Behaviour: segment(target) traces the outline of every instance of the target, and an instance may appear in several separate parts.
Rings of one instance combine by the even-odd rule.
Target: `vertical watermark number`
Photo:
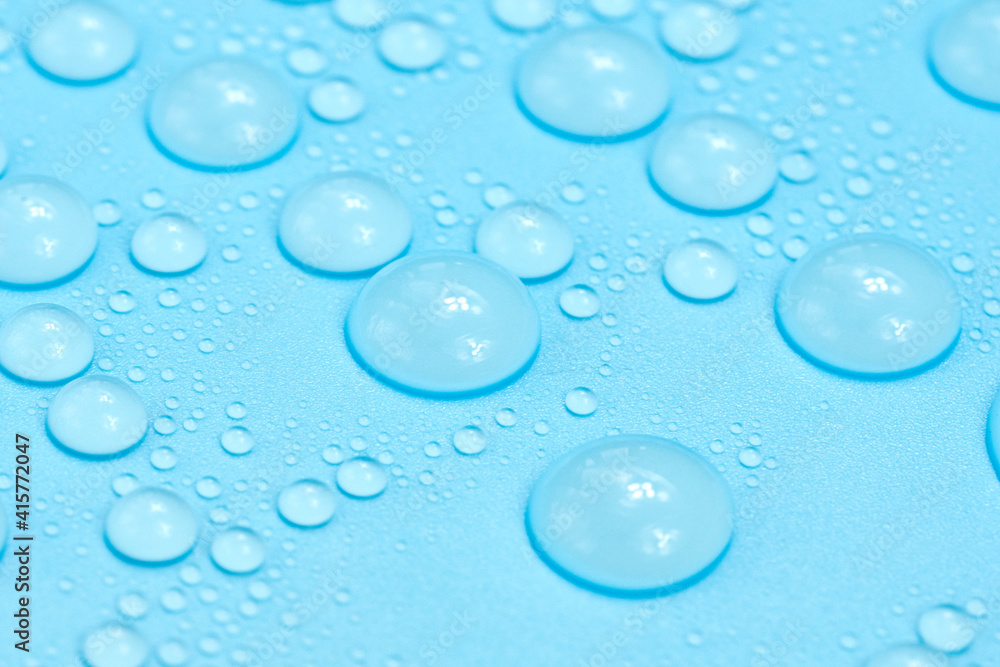
[[[15,444],[15,518],[13,536],[14,547],[13,556],[17,564],[14,586],[17,600],[16,609],[13,615],[15,622],[14,632],[15,638],[14,648],[26,652],[30,652],[30,612],[29,608],[30,598],[30,548],[33,538],[29,533],[30,501],[30,440],[27,436],[17,433]]]

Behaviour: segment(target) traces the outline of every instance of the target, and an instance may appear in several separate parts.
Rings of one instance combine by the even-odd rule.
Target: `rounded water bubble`
[[[624,435],[601,438],[571,451],[551,465],[535,485],[528,502],[527,527],[533,546],[547,563],[569,579],[604,593],[626,596],[660,595],[690,584],[705,574],[722,557],[732,537],[734,508],[729,488],[714,467],[698,455],[675,442],[652,436]]]
[[[340,465],[337,471],[336,481],[338,486],[343,493],[356,498],[363,499],[374,497],[380,494],[385,490],[387,483],[387,475],[384,468],[377,461],[364,457],[357,457],[349,460]]]
[[[624,19],[632,15],[636,10],[636,0],[591,0],[590,5],[592,12],[598,17],[605,20],[611,21]]]
[[[142,401],[131,387],[118,379],[106,376],[91,375],[79,378],[64,386],[51,401],[47,415],[47,427],[51,437],[66,449],[76,454],[89,457],[107,457],[116,455],[129,449],[139,443],[145,435],[148,427],[148,417]]]
[[[467,426],[457,430],[453,437],[453,443],[456,450],[463,454],[470,455],[474,455],[483,451],[487,444],[487,439],[482,430],[474,426]]]
[[[362,173],[346,172],[322,177],[296,192],[285,205],[278,226],[278,236],[283,248],[296,262],[315,271],[346,274],[369,271],[385,264],[400,255],[408,247],[412,232],[412,220],[405,201],[382,179]]]
[[[205,234],[201,227],[185,217],[179,215],[167,214],[145,221],[135,231],[131,240],[131,255],[136,264],[149,272],[161,274],[180,274],[188,272],[200,265],[207,253],[207,242]]]
[[[781,283],[775,302],[776,319],[780,329],[791,346],[812,361],[827,369],[872,377],[885,377],[922,371],[943,357],[957,340],[961,325],[961,299],[947,270],[921,248],[897,238],[880,234],[865,234],[855,237],[832,241],[816,248],[795,263]]]
[[[126,559],[152,565],[166,564],[178,560],[189,553],[194,547],[198,532],[198,521],[189,505],[173,492],[156,488],[142,488],[115,500],[105,522],[105,531],[107,542],[116,553]]]
[[[660,34],[667,47],[678,56],[694,60],[713,60],[721,58],[733,52],[739,43],[740,35],[740,28],[736,17],[729,11],[716,5],[702,2],[687,2],[666,11],[660,25]]]
[[[560,295],[559,304],[562,311],[567,315],[576,319],[586,319],[595,316],[600,308],[600,300],[596,292],[587,285],[578,284],[567,288]]]
[[[880,653],[868,660],[865,667],[945,667],[950,663],[945,655],[919,645],[903,645],[890,648]]]
[[[475,251],[480,255],[504,267],[522,279],[533,280],[549,277],[565,268],[572,259],[574,241],[569,225],[559,214],[549,209],[528,202],[516,202],[492,211],[478,227],[475,239]]]
[[[87,667],[141,667],[147,664],[150,651],[147,641],[129,627],[115,624],[101,627],[89,633],[84,639],[82,644],[81,655]]]
[[[923,644],[933,649],[946,653],[959,653],[970,647],[976,636],[977,621],[964,611],[951,605],[940,605],[927,610],[919,617],[917,627],[918,634]]]
[[[960,4],[938,25],[932,36],[929,55],[932,70],[947,89],[968,101],[994,107],[1000,104],[1000,70],[997,66],[1000,57],[1000,0],[979,0]]]
[[[568,392],[565,398],[565,405],[568,411],[577,416],[587,416],[594,413],[598,406],[598,400],[596,394],[588,388],[584,387],[578,387]]]
[[[273,160],[291,146],[297,134],[299,123],[299,109],[295,96],[280,77],[252,61],[233,58],[222,58],[196,65],[170,78],[155,93],[148,109],[148,126],[153,139],[170,157],[188,166],[209,170],[232,170],[252,168]]]
[[[392,67],[405,71],[417,71],[430,69],[441,63],[447,53],[448,43],[444,33],[433,25],[422,20],[409,19],[393,23],[382,30],[378,38],[378,50],[384,61]]]
[[[648,129],[666,113],[671,95],[671,89],[666,58],[636,35],[616,28],[600,26],[578,29],[563,33],[536,46],[528,53],[517,72],[515,86],[520,103],[529,116],[544,128],[576,137],[609,139],[625,137]]]
[[[13,376],[36,383],[53,383],[65,381],[83,372],[91,363],[94,353],[94,341],[91,333],[82,319],[70,310],[54,304],[36,304],[20,309],[5,320],[0,328],[0,365]]]
[[[333,13],[339,22],[349,28],[361,30],[370,30],[385,24],[391,16],[389,4],[386,0],[333,0]]]
[[[814,179],[817,173],[817,169],[814,161],[807,153],[801,152],[796,152],[782,157],[779,162],[779,171],[782,177],[789,182],[799,184],[808,182]]]
[[[313,480],[300,480],[283,489],[279,495],[278,502],[278,512],[284,520],[295,526],[309,528],[321,526],[329,522],[333,516],[336,506],[334,494],[326,484]]]
[[[365,108],[366,104],[364,93],[351,81],[344,79],[336,79],[317,84],[310,90],[308,100],[309,107],[313,114],[320,119],[328,122],[339,123],[351,121],[361,115]]]
[[[346,338],[358,362],[381,378],[408,390],[437,395],[452,395],[490,390],[511,380],[531,364],[540,343],[539,315],[531,298],[521,281],[499,266],[468,252],[436,251],[407,256],[387,266],[369,280],[356,299],[347,316]]]
[[[233,528],[220,533],[213,539],[210,550],[211,560],[221,569],[232,574],[245,574],[253,572],[260,568],[263,563],[265,555],[264,545],[259,536],[252,530],[245,528]]]
[[[78,83],[93,83],[105,80],[123,72],[134,61],[137,50],[137,35],[131,24],[119,13],[106,5],[85,1],[77,1],[65,5],[47,16],[45,21],[39,25],[28,43],[27,52],[30,59],[39,69],[55,79]]]
[[[243,455],[251,451],[255,444],[255,440],[252,434],[247,429],[237,426],[227,429],[220,437],[221,444],[224,450],[233,455]]]
[[[738,269],[735,258],[729,250],[717,243],[705,240],[694,240],[686,243],[674,249],[668,256],[664,264],[663,276],[668,287],[679,296],[696,301],[710,301],[720,299],[732,293],[736,286],[738,275]]]
[[[97,244],[97,226],[90,207],[75,191],[58,181],[41,177],[20,177],[7,179],[0,184],[0,263],[0,282],[23,287],[39,287],[66,278],[85,265],[93,254]]]
[[[491,0],[490,9],[493,16],[502,26],[515,31],[528,31],[542,29],[554,20],[558,8],[556,0]]]

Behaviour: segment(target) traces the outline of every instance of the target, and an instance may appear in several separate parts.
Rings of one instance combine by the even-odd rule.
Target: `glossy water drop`
[[[391,16],[389,5],[385,0],[334,0],[333,7],[333,12],[338,21],[347,27],[360,30],[369,30],[385,24]]]
[[[566,315],[578,319],[586,319],[595,316],[600,308],[600,301],[598,295],[593,289],[586,285],[579,284],[567,288],[561,293],[559,301],[560,308]]]
[[[528,115],[545,129],[581,138],[620,138],[648,129],[666,113],[671,94],[666,58],[634,34],[610,27],[601,26],[573,30],[541,43],[528,53],[516,76],[516,90],[519,101]]]
[[[584,387],[578,387],[568,392],[565,398],[565,405],[568,411],[577,416],[587,416],[594,413],[598,406],[598,400],[596,394],[588,388]]]
[[[153,139],[170,157],[188,166],[210,170],[233,170],[253,168],[276,158],[292,144],[298,131],[299,111],[295,96],[281,78],[254,62],[225,57],[197,65],[169,79],[156,92],[149,107],[148,124]]]
[[[950,605],[942,605],[926,610],[919,618],[917,626],[918,635],[923,643],[930,648],[946,653],[959,653],[970,647],[976,636],[976,620],[960,609]]]
[[[57,181],[41,177],[7,178],[0,186],[0,282],[25,287],[39,287],[66,278],[82,267],[92,256],[97,244],[97,226],[89,206],[75,191]]]
[[[918,645],[902,645],[885,650],[872,658],[866,663],[866,667],[946,667],[949,663],[947,656]]]
[[[116,313],[124,314],[132,311],[136,305],[136,301],[132,294],[123,290],[113,293],[108,299],[109,308]]]
[[[152,273],[174,275],[189,272],[201,264],[207,253],[207,241],[204,233],[200,226],[183,216],[168,214],[145,221],[135,231],[131,240],[131,256],[138,266]]]
[[[418,392],[443,396],[490,390],[511,380],[531,364],[540,343],[540,322],[533,301],[521,281],[497,265],[468,252],[438,251],[407,256],[389,265],[369,280],[348,312],[345,335],[357,361],[369,371],[395,385]]]
[[[663,195],[682,206],[704,212],[724,212],[745,208],[761,201],[769,195],[774,187],[778,171],[773,144],[763,134],[742,120],[728,116],[714,114],[694,117],[671,124],[658,138],[650,158],[650,173],[654,183]]]
[[[60,8],[46,17],[29,41],[27,51],[30,60],[42,71],[56,79],[77,83],[93,83],[105,80],[123,72],[134,60],[137,49],[137,35],[131,24],[118,12],[103,4],[77,1]]]
[[[134,491],[116,500],[108,514],[105,523],[105,532],[108,544],[117,554],[125,559],[151,565],[162,565],[178,560],[188,554],[194,547],[198,532],[198,521],[190,506],[173,492],[162,489],[149,487]]]
[[[142,401],[132,388],[116,378],[104,376],[91,375],[77,379],[62,388],[48,406],[47,427],[52,438],[65,448],[75,454],[92,457],[108,457],[124,452],[139,443],[145,435],[148,427],[148,417]]]
[[[789,182],[799,184],[808,182],[812,180],[816,177],[817,171],[815,163],[809,155],[803,152],[797,152],[782,157],[779,162],[779,170],[782,177]]]
[[[679,246],[668,255],[664,265],[663,276],[668,287],[679,296],[696,301],[710,301],[720,299],[732,293],[736,286],[738,275],[738,269],[735,258],[726,248],[715,242],[704,240],[694,240]]]
[[[947,270],[919,247],[887,235],[866,234],[857,237],[837,240],[818,247],[797,262],[783,279],[775,302],[777,323],[789,344],[813,362],[827,369],[869,376],[883,377],[923,371],[950,351],[959,334],[961,322],[961,300]]]
[[[503,26],[513,31],[528,31],[541,29],[551,23],[555,17],[558,8],[556,0],[491,0],[490,5],[491,12],[496,20]]]
[[[356,498],[363,499],[374,497],[380,494],[385,490],[387,483],[387,475],[383,467],[377,462],[364,456],[347,460],[338,468],[336,480],[338,486],[343,493]]]
[[[474,455],[483,451],[487,444],[487,439],[482,430],[474,426],[468,426],[460,429],[453,435],[453,443],[456,450],[461,453],[467,455]]]
[[[652,436],[624,435],[601,438],[570,451],[552,465],[535,484],[528,502],[527,527],[533,546],[552,567],[571,580],[609,594],[632,596],[662,595],[695,582],[719,560],[729,544],[733,529],[733,507],[730,491],[718,472],[700,456],[675,442]]]
[[[364,111],[366,104],[364,93],[351,81],[344,79],[335,79],[318,84],[310,90],[308,100],[309,108],[315,116],[324,121],[335,123],[347,122],[355,119]]]
[[[253,572],[260,568],[264,561],[265,555],[264,545],[259,536],[252,530],[245,528],[233,528],[220,533],[213,539],[210,550],[211,560],[221,569],[232,574],[245,574]]]
[[[317,47],[310,45],[304,45],[291,49],[286,55],[286,63],[290,70],[295,74],[305,77],[315,76],[322,72],[328,66],[328,59]]]
[[[247,429],[238,426],[230,428],[223,433],[220,439],[223,449],[233,455],[243,455],[251,451],[255,444],[255,440],[253,436]]]
[[[980,0],[960,4],[937,27],[931,39],[929,56],[932,70],[948,90],[966,101],[992,106],[1000,104],[1000,70],[997,66],[1000,56],[1000,0]]]
[[[678,6],[670,8],[664,15],[660,25],[660,34],[667,47],[678,56],[694,60],[712,60],[722,58],[735,50],[740,40],[740,26],[731,12],[712,4],[701,2],[688,2]]]
[[[37,304],[20,309],[6,319],[0,329],[0,364],[8,373],[22,379],[39,383],[53,383],[65,381],[83,372],[91,363],[94,353],[94,340],[84,321],[72,311],[54,304]]]
[[[405,201],[380,178],[361,173],[347,172],[322,177],[301,189],[287,202],[278,224],[278,236],[283,249],[299,264],[319,272],[347,274],[372,270],[385,264],[400,255],[408,246],[412,232],[412,220]]]
[[[146,641],[132,629],[121,625],[114,624],[101,627],[91,632],[84,638],[81,651],[81,655],[87,667],[141,667],[147,663],[149,652],[149,647]]]
[[[635,0],[591,0],[590,5],[592,10],[595,15],[602,19],[610,21],[621,20],[629,17],[636,11],[636,4]]]
[[[300,480],[283,489],[279,495],[278,502],[278,512],[284,520],[295,526],[309,528],[321,526],[329,522],[333,516],[336,506],[334,494],[326,484],[313,480]]]
[[[405,71],[417,71],[430,69],[439,64],[444,59],[448,46],[447,38],[438,28],[422,20],[411,19],[397,22],[386,27],[379,36],[378,41],[379,52],[384,61],[392,67]]]
[[[549,209],[528,202],[516,202],[495,210],[484,219],[477,230],[475,241],[476,253],[502,266],[522,279],[535,280],[550,276],[565,268],[572,259],[574,241],[569,225],[559,214]]]

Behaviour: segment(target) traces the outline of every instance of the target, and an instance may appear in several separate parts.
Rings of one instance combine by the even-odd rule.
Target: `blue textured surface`
[[[594,664],[651,665],[856,665],[886,647],[915,642],[917,616],[932,606],[981,599],[992,612],[978,622],[979,638],[953,665],[999,665],[1000,485],[987,455],[984,426],[1000,377],[998,305],[997,156],[1000,150],[1000,114],[951,97],[932,77],[926,61],[929,30],[954,3],[912,3],[887,19],[882,6],[857,0],[809,4],[765,0],[740,17],[744,34],[735,54],[706,66],[671,61],[673,103],[664,121],[727,109],[775,136],[780,155],[807,148],[818,164],[818,178],[803,186],[781,181],[761,209],[775,228],[765,239],[748,232],[746,215],[704,218],[663,201],[648,181],[647,158],[660,129],[621,143],[577,143],[547,133],[522,115],[512,94],[515,64],[538,38],[507,33],[478,2],[407,3],[403,13],[430,16],[451,40],[446,64],[431,73],[409,74],[387,68],[372,41],[334,23],[327,3],[298,5],[259,0],[116,2],[140,31],[139,59],[122,77],[94,87],[68,86],[42,77],[16,49],[0,56],[0,135],[11,156],[6,175],[58,175],[94,204],[112,198],[124,210],[121,224],[101,228],[96,256],[80,275],[55,289],[0,292],[0,319],[33,302],[52,301],[81,314],[96,336],[95,371],[131,382],[154,420],[169,415],[177,430],[165,436],[153,431],[125,458],[102,462],[73,458],[46,440],[45,409],[57,391],[1,379],[3,522],[11,534],[15,430],[33,437],[33,651],[29,660],[11,650],[13,564],[9,538],[0,577],[0,665],[77,666],[84,635],[105,623],[125,622],[157,650],[171,640],[185,645],[191,665]],[[390,176],[415,215],[411,252],[441,248],[469,250],[488,189],[498,184],[565,215],[577,236],[575,260],[558,278],[528,287],[543,320],[540,352],[527,374],[500,391],[471,400],[439,401],[402,394],[364,372],[344,345],[343,318],[365,280],[320,278],[288,264],[276,244],[277,215],[289,194],[337,164]],[[719,466],[733,491],[737,520],[731,547],[712,574],[686,590],[650,601],[613,599],[571,584],[532,551],[523,525],[532,484],[559,455],[594,438],[622,431],[677,439]],[[815,247],[829,235],[847,235],[861,219],[928,248],[952,273],[964,301],[962,335],[952,355],[923,375],[886,382],[860,382],[824,372],[789,349],[773,323],[774,291],[791,264],[779,248],[796,235]],[[207,174],[173,163],[152,145],[144,124],[145,101],[167,76],[238,46],[289,82],[302,106],[313,81],[288,72],[283,53],[299,42],[312,42],[332,60],[323,76],[348,76],[363,88],[369,104],[360,119],[338,127],[304,114],[299,139],[283,157],[254,171]],[[128,472],[145,485],[169,485],[201,518],[201,540],[183,562],[159,569],[126,564],[109,551],[101,534],[117,477]],[[320,455],[333,442],[352,455],[351,442],[372,457],[391,455],[389,487],[373,500],[339,497],[333,521],[313,531],[291,528],[275,512],[277,493],[296,480],[315,477],[333,486],[336,469]],[[208,234],[209,256],[189,277],[151,278],[128,259],[132,231],[153,214],[139,200],[153,188],[162,192],[168,210],[196,216]],[[708,305],[680,301],[661,283],[662,262],[669,250],[696,232],[734,251],[742,273],[734,295]],[[243,522],[263,537],[267,553],[263,569],[246,577],[225,574],[209,560],[210,536]],[[560,291],[579,282],[596,286],[602,313],[587,321],[570,320],[557,307]],[[455,453],[450,436],[466,425],[480,425],[490,444],[474,458]],[[565,393],[578,385],[594,389],[601,403],[594,415],[576,418],[563,407]],[[238,423],[253,432],[257,445],[245,456],[233,457],[219,446],[220,433]],[[40,4],[0,0],[0,22],[17,34]],[[651,9],[643,6],[623,25],[661,50]],[[150,608],[139,620],[121,616],[119,604],[129,593],[143,596]],[[768,464],[749,471],[738,462],[739,450],[756,441]],[[139,304],[126,315],[111,311],[107,298],[124,288]],[[151,453],[166,445],[178,455],[171,471],[151,467]],[[206,475],[219,479],[221,496],[203,500],[193,486]],[[571,3],[563,22],[595,23],[585,3]],[[846,183],[859,173],[869,174],[871,196],[855,198]],[[587,197],[575,205],[559,196],[566,184],[579,183]],[[959,253],[971,254],[976,268],[964,275],[949,268]],[[502,429],[493,417],[502,407],[516,410],[517,424]],[[181,293],[181,305],[163,308],[157,296],[169,287]],[[896,157],[894,174],[874,166],[886,152]],[[225,409],[238,400],[247,416],[232,420]],[[892,124],[889,135],[869,129],[880,118]],[[440,457],[424,453],[430,442],[440,443]],[[881,208],[896,222],[887,230]]]

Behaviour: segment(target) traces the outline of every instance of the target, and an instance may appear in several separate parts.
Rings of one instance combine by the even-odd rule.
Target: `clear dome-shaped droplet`
[[[693,117],[672,123],[657,139],[650,160],[650,174],[659,191],[673,201],[691,209],[717,213],[741,209],[762,201],[771,193],[777,177],[778,169],[773,147],[764,135],[741,119],[718,114]]]
[[[75,1],[45,15],[45,20],[34,26],[27,50],[30,60],[42,71],[54,78],[77,83],[93,83],[108,79],[124,71],[134,60],[137,49],[137,37],[134,28],[121,14],[106,5],[87,1]]]
[[[39,287],[65,278],[81,268],[92,256],[97,244],[97,226],[90,207],[75,191],[58,181],[41,177],[7,178],[0,185],[0,282],[25,287]]]
[[[63,382],[83,372],[91,363],[94,353],[94,340],[84,321],[72,311],[54,304],[36,304],[20,309],[5,320],[0,328],[0,366],[12,375],[31,382],[42,383]]]
[[[666,59],[650,45],[634,34],[614,28],[601,26],[568,31],[537,45],[526,56],[516,76],[516,90],[520,103],[531,118],[547,129],[575,137],[613,139],[643,131],[657,122],[667,111],[671,90]]]
[[[565,405],[568,411],[577,416],[587,416],[594,413],[598,406],[598,400],[596,394],[588,388],[584,387],[578,387],[569,391],[565,398]]]
[[[232,574],[246,574],[258,570],[263,563],[265,555],[264,545],[259,536],[252,530],[245,528],[233,528],[220,533],[213,539],[210,550],[211,560],[221,569]]]
[[[349,28],[361,30],[370,30],[385,24],[393,14],[386,0],[333,0],[333,13],[339,22]]]
[[[357,361],[384,380],[413,391],[443,396],[490,390],[508,381],[529,366],[539,346],[540,326],[535,304],[521,282],[501,267],[470,253],[439,251],[410,255],[394,262],[372,277],[361,291],[347,315],[346,336]]]
[[[549,277],[566,267],[572,259],[574,241],[569,225],[559,214],[549,209],[528,202],[516,202],[498,209],[487,215],[478,228],[475,239],[475,251],[480,255],[502,266],[522,279],[533,280]]]
[[[447,53],[448,43],[444,33],[433,25],[421,20],[409,19],[393,23],[383,29],[378,38],[378,50],[384,61],[392,67],[405,71],[417,71],[431,69],[440,63]]]
[[[91,457],[108,457],[124,452],[139,443],[145,435],[148,427],[148,417],[142,401],[131,387],[118,379],[106,376],[91,375],[76,379],[61,389],[51,401],[47,415],[47,427],[50,434],[61,446],[75,454]]]
[[[918,645],[902,645],[885,650],[867,661],[866,667],[946,667],[949,663],[948,658],[940,653]]]
[[[942,358],[957,339],[961,324],[961,300],[946,269],[922,249],[900,239],[880,234],[866,234],[824,244],[797,261],[782,281],[775,303],[777,322],[787,341],[798,351],[822,367],[846,373],[883,377],[920,371]]]
[[[502,26],[515,31],[528,31],[542,29],[554,20],[558,8],[556,0],[491,0],[490,5],[491,12],[495,18]]]
[[[247,429],[237,426],[227,429],[220,437],[221,444],[224,450],[233,455],[243,455],[251,451],[255,444],[255,440],[252,434]]]
[[[929,56],[932,69],[944,86],[964,100],[991,106],[1000,105],[1000,68],[996,67],[1000,59],[1000,0],[979,0],[959,4],[937,26],[932,36]]]
[[[590,286],[579,284],[567,288],[561,293],[559,302],[561,310],[568,316],[578,319],[586,319],[595,316],[600,308],[600,300],[596,292]]]
[[[193,270],[203,261],[207,253],[207,241],[204,232],[200,226],[183,216],[168,214],[145,221],[135,231],[131,240],[131,255],[137,265],[150,272],[161,274],[181,274]]]
[[[789,182],[799,184],[808,182],[814,179],[817,173],[817,169],[814,161],[807,153],[801,152],[797,152],[782,157],[779,162],[779,171],[782,177]]]
[[[732,293],[736,286],[738,274],[738,268],[734,257],[726,248],[715,242],[704,240],[694,240],[686,243],[674,249],[668,256],[664,264],[663,276],[667,286],[675,293],[687,299],[698,301],[708,301],[720,299]]]
[[[722,58],[735,50],[740,40],[740,28],[736,17],[730,12],[716,5],[703,2],[687,2],[667,10],[660,24],[660,34],[667,47],[678,56],[694,60],[712,60]]]
[[[341,464],[337,471],[336,481],[338,486],[343,493],[353,497],[362,499],[369,498],[379,495],[385,490],[387,483],[387,475],[384,468],[377,461],[364,457],[357,457],[349,460]]]
[[[333,516],[336,507],[335,496],[329,487],[324,483],[313,480],[301,480],[284,488],[279,495],[278,502],[278,511],[282,518],[289,523],[296,526],[310,528],[321,526],[329,522]]]
[[[156,91],[149,107],[148,120],[150,133],[157,144],[172,158],[188,166],[210,170],[250,169],[270,161],[285,151],[295,139],[299,124],[299,109],[295,96],[281,78],[253,61],[225,58],[196,65],[170,78]]]
[[[527,526],[532,544],[546,562],[573,581],[605,593],[631,596],[664,594],[691,583],[703,575],[721,558],[732,537],[734,512],[730,490],[717,471],[701,457],[675,442],[652,436],[626,435],[602,438],[572,450],[550,466],[534,486],[528,503]]]
[[[195,545],[198,532],[198,521],[189,505],[173,492],[157,488],[144,488],[132,492],[116,500],[109,511],[105,524],[105,532],[108,543],[117,554],[128,560],[154,565],[166,564],[177,560],[188,554]]]
[[[149,656],[148,642],[131,628],[116,624],[112,624],[93,630],[82,641],[81,655],[87,667],[141,667],[146,664]]]
[[[347,122],[356,118],[364,111],[366,104],[364,93],[351,81],[344,79],[336,79],[317,84],[310,90],[308,99],[309,107],[313,114],[322,120],[335,123]]]
[[[968,614],[962,610],[951,605],[940,605],[927,610],[919,618],[917,626],[918,635],[923,643],[930,648],[946,653],[960,653],[969,647],[975,639],[977,622]]]
[[[482,430],[474,426],[467,426],[456,431],[453,437],[453,443],[456,450],[462,454],[471,455],[477,454],[483,451],[487,444],[487,439]]]
[[[405,201],[381,179],[365,174],[349,172],[325,176],[307,185],[293,195],[284,208],[278,226],[278,236],[284,250],[299,264],[320,272],[347,274],[372,270],[385,264],[400,255],[409,246],[412,230],[411,216]]]

